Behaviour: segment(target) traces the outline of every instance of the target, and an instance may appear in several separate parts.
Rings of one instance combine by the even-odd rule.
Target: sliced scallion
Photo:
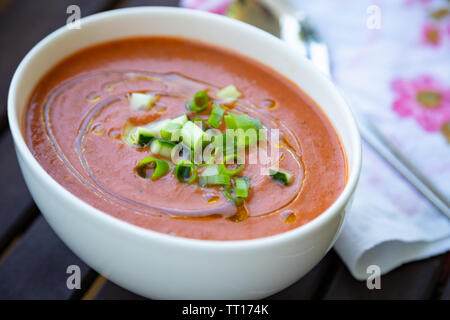
[[[251,117],[245,114],[236,114],[228,112],[224,117],[227,128],[228,129],[242,129],[245,131],[249,129],[259,130],[262,126],[259,120]]]
[[[248,178],[240,178],[236,177],[232,180],[234,180],[234,187],[230,187],[226,188],[223,192],[226,198],[233,201],[234,202],[236,206],[240,206],[244,203],[243,202],[248,196],[249,191],[250,183]]]
[[[224,174],[231,176],[235,175],[243,170],[244,166],[244,163],[242,159],[236,154],[226,155],[222,160],[222,164],[219,165],[219,171]],[[231,158],[234,161],[230,164],[237,164],[237,166],[235,169],[229,170],[225,164],[229,164]]]
[[[219,154],[218,150],[217,149],[213,143],[209,143],[203,150],[202,155],[202,159],[205,164],[212,164],[215,162],[216,158]]]
[[[194,96],[186,105],[187,109],[192,112],[199,112],[203,110],[208,106],[209,100],[208,94],[204,91],[198,91]]]
[[[194,182],[197,178],[197,174],[195,166],[191,161],[187,160],[182,160],[176,165],[175,170],[175,176],[179,182],[190,184]]]
[[[166,161],[162,160],[152,157],[146,157],[139,162],[136,167],[136,171],[140,177],[145,178],[150,178],[151,180],[155,180],[161,177],[167,173],[169,171],[170,167],[168,163]],[[154,171],[150,177],[147,173],[147,171],[151,169]]]
[[[191,120],[191,121],[198,126],[203,130],[206,130],[208,126],[207,122],[203,119],[199,117],[196,117]]]
[[[181,161],[184,160],[190,160],[191,158],[192,153],[190,148],[186,146],[182,143],[179,143],[172,149],[171,154],[171,159],[174,164],[176,164]]]
[[[237,147],[237,140],[236,136],[230,134],[224,133],[216,136],[213,136],[212,142],[216,149],[216,150],[220,150],[224,156],[227,155],[232,155],[236,153]]]
[[[248,197],[249,183],[247,179],[245,178],[240,178],[236,177],[235,179],[234,177],[235,185],[235,192],[237,197],[242,198],[246,198]]]
[[[215,104],[214,104],[209,118],[208,119],[208,124],[215,128],[217,128],[220,126],[225,110],[220,107],[219,105]]]
[[[243,198],[237,197],[236,194],[236,189],[231,187],[224,190],[223,193],[227,199],[228,199],[234,202],[236,206],[241,206],[243,203]]]
[[[199,183],[202,187],[207,186],[227,186],[231,185],[231,180],[229,176],[224,174],[219,174],[217,175],[200,176],[199,179]]]
[[[269,175],[274,179],[280,182],[285,185],[289,185],[293,180],[294,176],[291,174],[285,171],[269,168]]]
[[[228,112],[224,117],[227,129],[235,130],[238,132],[237,139],[238,146],[243,146],[247,147],[256,143],[258,139],[265,138],[265,133],[263,137],[260,137],[260,131],[263,127],[260,120],[256,118],[252,118],[245,114],[236,114]]]

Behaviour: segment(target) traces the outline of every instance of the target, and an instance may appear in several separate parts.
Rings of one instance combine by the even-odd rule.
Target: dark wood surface
[[[18,166],[11,137],[6,120],[6,107],[7,93],[12,75],[18,64],[29,49],[47,34],[65,23],[67,18],[66,9],[68,5],[75,4],[79,5],[83,16],[110,9],[143,5],[177,5],[179,1],[111,0],[59,0],[55,1],[15,0],[0,0],[0,41],[7,48],[1,51],[0,66],[0,177],[0,226],[0,299],[144,299],[105,279],[85,264],[66,247],[51,229],[37,209],[25,185]],[[443,255],[405,265],[382,277],[382,290],[367,290],[365,283],[354,279],[335,252],[331,251],[314,269],[298,282],[268,299],[450,299],[450,284],[448,277],[450,270],[450,254]],[[81,290],[68,290],[66,284],[67,275],[66,268],[70,265],[80,265],[82,280]]]

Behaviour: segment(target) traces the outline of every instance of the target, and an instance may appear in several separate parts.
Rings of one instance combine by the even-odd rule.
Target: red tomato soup
[[[297,86],[275,71],[246,57],[224,49],[185,39],[157,37],[118,40],[90,47],[74,54],[60,63],[41,79],[30,98],[24,129],[28,146],[41,165],[59,184],[84,201],[108,214],[132,224],[155,231],[181,237],[214,240],[237,240],[259,238],[286,232],[309,222],[326,210],[337,198],[345,187],[347,174],[346,158],[335,130],[316,104]],[[265,150],[270,154],[264,158],[260,150]],[[255,129],[256,135],[246,134]]]

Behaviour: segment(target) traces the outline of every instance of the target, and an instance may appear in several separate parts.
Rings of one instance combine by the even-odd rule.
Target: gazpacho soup
[[[186,39],[163,37],[144,37],[118,40],[83,49],[62,61],[41,79],[30,98],[24,128],[28,146],[43,168],[62,186],[87,203],[117,218],[138,226],[174,236],[214,240],[238,240],[258,238],[286,232],[307,223],[325,211],[336,199],[345,187],[347,176],[346,158],[338,136],[330,122],[317,105],[298,87],[275,70],[229,50]]]

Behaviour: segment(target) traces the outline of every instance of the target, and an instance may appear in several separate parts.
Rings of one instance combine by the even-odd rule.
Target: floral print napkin
[[[343,1],[329,0],[286,0],[293,6],[306,12],[308,16],[330,48],[333,70],[333,80],[354,107],[365,113],[383,134],[410,159],[445,197],[450,200],[450,1],[440,0],[347,0]],[[406,262],[425,258],[448,251],[450,247],[450,222],[432,206],[410,185],[367,145],[363,144],[363,166],[360,181],[353,204],[335,248],[355,277],[362,280],[368,277],[367,266],[378,265],[384,274]],[[184,0],[181,4],[187,7],[207,10],[224,15],[231,0]]]

